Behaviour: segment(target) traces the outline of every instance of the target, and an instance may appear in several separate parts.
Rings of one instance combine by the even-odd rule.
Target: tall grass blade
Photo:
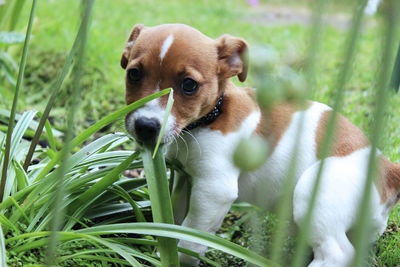
[[[45,126],[47,137],[48,143],[49,141],[50,149],[51,149],[55,152],[57,151],[57,147],[55,139],[54,140],[53,130],[49,121],[47,118],[45,122]],[[40,112],[38,112],[38,115],[40,118],[44,115]],[[36,132],[35,133],[36,135]]]
[[[165,127],[167,123],[168,119],[170,113],[174,102],[173,93],[174,92],[172,88],[171,89],[168,100],[165,113],[164,115],[163,122],[158,138],[156,144],[153,155],[153,159],[154,159],[160,144],[163,136],[164,130],[165,132]]]
[[[146,222],[146,220],[142,212],[135,201],[132,198],[127,191],[120,186],[116,184],[111,188],[111,191],[114,192],[119,195],[126,201],[130,204],[132,208],[136,218],[137,223],[138,222]]]
[[[76,61],[73,83],[72,100],[72,104],[67,116],[67,130],[65,136],[65,149],[62,151],[60,159],[61,163],[60,167],[56,169],[57,176],[55,197],[53,209],[53,220],[51,226],[51,233],[47,253],[47,258],[46,260],[48,265],[56,265],[56,259],[57,232],[60,228],[63,220],[63,209],[64,187],[63,179],[67,171],[66,164],[67,166],[68,156],[72,148],[71,143],[77,110],[78,108],[80,88],[80,83],[82,75],[84,63],[84,57],[88,35],[89,23],[94,3],[94,0],[81,1],[84,8],[84,12],[82,18],[82,35],[78,38],[79,48]],[[42,116],[45,120],[46,121],[48,117]]]
[[[150,235],[154,235],[179,239],[190,241],[220,250],[240,258],[250,263],[255,264],[258,266],[265,266],[278,267],[279,265],[249,250],[215,235],[214,235],[191,228],[169,224],[161,223],[125,223],[119,224],[93,227],[76,231],[80,233],[91,235],[100,235],[116,233],[126,233]]]
[[[395,42],[395,36],[399,28],[399,22],[398,15],[400,11],[400,3],[397,1],[387,2],[391,5],[388,9],[388,13],[386,17],[386,23],[385,40],[382,58],[382,62],[376,89],[376,106],[374,118],[374,125],[371,142],[371,150],[369,160],[367,176],[359,211],[356,224],[354,236],[355,239],[354,244],[356,251],[355,257],[352,266],[365,266],[365,261],[367,254],[369,243],[371,237],[369,232],[371,225],[372,215],[370,211],[370,203],[373,183],[377,173],[377,147],[381,138],[384,127],[384,118],[389,94],[390,72],[390,65],[392,61]]]
[[[152,156],[153,146],[145,144],[143,153],[142,155],[146,179],[148,186],[154,222],[161,223],[174,224],[174,219],[173,215],[170,195],[169,191],[168,180],[166,172],[165,158],[161,149],[156,152],[154,160]],[[160,253],[162,265],[165,266],[180,266],[177,250],[177,241],[171,238],[159,237],[158,240],[158,248]]]
[[[292,210],[292,198],[296,180],[295,181],[296,170],[298,166],[299,148],[304,127],[304,116],[301,116],[296,134],[290,167],[287,173],[287,177],[285,183],[282,188],[283,188],[282,200],[280,202],[278,208],[278,223],[273,235],[273,241],[271,255],[271,260],[278,263],[283,263],[284,257],[282,257],[284,241],[288,233],[289,224],[285,223],[290,218]],[[300,99],[302,107],[305,107],[307,99],[313,94],[313,90],[315,86],[315,66],[321,42],[322,20],[322,15],[327,3],[327,0],[318,0],[313,11],[313,22],[311,31],[310,46],[308,52],[308,59],[305,71],[306,73],[307,91],[303,99]]]
[[[160,266],[159,261],[144,254],[133,250],[130,248],[114,242],[108,238],[101,238],[94,234],[89,234],[74,232],[57,232],[58,238],[63,242],[74,240],[78,241],[83,240],[87,241],[97,247],[99,246],[108,248],[123,258],[132,266],[136,266],[140,267],[142,266],[134,257],[142,258],[156,266]],[[6,245],[14,241],[20,241],[13,247],[13,251],[18,253],[34,249],[42,248],[47,242],[47,238],[51,233],[47,231],[45,232],[37,232],[29,233],[18,235],[14,237],[9,238],[5,241]]]
[[[84,34],[85,34],[85,28],[84,21],[82,21],[74,42],[70,51],[65,61],[63,68],[56,81],[53,87],[51,95],[47,103],[44,111],[40,119],[39,124],[37,128],[34,136],[31,142],[30,147],[28,152],[23,166],[26,171],[30,163],[36,147],[38,143],[44,127],[47,120],[50,112],[58,95],[65,78],[69,72],[71,66],[74,58]]]
[[[79,196],[77,200],[72,203],[69,207],[70,211],[77,211],[81,206],[86,207],[88,203],[92,202],[94,198],[98,197],[98,195],[104,191],[115,182],[119,179],[119,176],[131,163],[134,160],[139,156],[139,152],[134,152],[127,158],[111,171],[93,185],[86,191]]]
[[[296,247],[296,252],[294,257],[292,266],[304,266],[305,259],[305,255],[310,228],[313,212],[317,197],[322,174],[325,163],[325,160],[329,153],[333,142],[333,136],[336,126],[337,114],[341,109],[343,105],[345,85],[349,78],[351,73],[351,66],[353,62],[363,14],[363,12],[367,2],[366,0],[358,0],[353,19],[353,24],[349,34],[348,41],[345,53],[344,62],[340,70],[340,71],[336,88],[336,92],[332,115],[330,117],[327,126],[320,153],[321,160],[317,174],[313,190],[311,195],[308,209],[304,219],[300,227],[301,230],[298,236]]]
[[[13,8],[9,25],[9,31],[13,31],[14,30],[17,23],[20,17],[21,12],[26,0],[16,0],[16,1]]]
[[[391,85],[395,90],[397,93],[400,87],[400,43],[397,52],[396,60],[393,68],[391,81]]]
[[[11,111],[6,140],[6,145],[5,149],[3,166],[2,173],[0,188],[0,202],[2,202],[4,197],[4,191],[6,183],[9,160],[10,154],[10,150],[11,138],[13,130],[15,120],[15,116],[19,97],[23,80],[26,62],[28,52],[28,48],[31,35],[34,16],[36,8],[37,0],[33,0],[26,35],[22,54],[21,59],[15,92]]]

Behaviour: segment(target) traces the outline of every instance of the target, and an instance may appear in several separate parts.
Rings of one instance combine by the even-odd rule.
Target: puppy
[[[301,134],[298,163],[295,170],[296,184],[293,194],[293,221],[298,224],[304,219],[320,162],[320,150],[327,123],[332,112],[332,108],[320,103],[310,101],[304,109],[292,103],[279,103],[268,110],[260,110],[251,89],[236,87],[229,78],[237,76],[242,83],[246,79],[248,67],[247,52],[249,47],[244,40],[225,34],[215,40],[186,25],[171,24],[152,27],[134,26],[121,57],[121,65],[126,71],[126,103],[128,104],[165,88],[173,88],[175,102],[161,142],[167,146],[167,157],[178,159],[191,177],[189,208],[185,206],[186,201],[180,200],[181,205],[175,209],[176,220],[185,226],[212,233],[217,231],[234,201],[245,201],[267,209],[273,209],[280,199],[283,184],[289,169],[296,134],[300,120],[304,117],[304,129]],[[339,116],[332,149],[326,161],[312,221],[312,226],[308,241],[314,252],[314,259],[309,266],[346,266],[353,257],[354,249],[346,234],[354,226],[365,183],[371,146],[364,134],[344,117]],[[390,211],[399,199],[400,179],[400,165],[392,163],[379,153],[376,158],[379,163],[379,174],[373,186],[370,209],[373,214],[371,241],[384,231]],[[138,142],[155,142],[162,123],[168,95],[148,103],[126,117],[126,129]],[[233,151],[240,140],[253,134],[263,136],[271,145],[272,149],[265,164],[255,172],[241,172],[232,162]],[[204,254],[206,247],[180,240],[178,245]],[[197,263],[195,259],[182,255],[180,260],[193,265]]]

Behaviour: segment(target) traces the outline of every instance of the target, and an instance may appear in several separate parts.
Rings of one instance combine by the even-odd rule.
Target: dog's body
[[[296,184],[293,194],[293,219],[298,225],[306,214],[320,162],[320,151],[327,122],[332,111],[327,105],[311,101],[304,108],[292,103],[279,103],[267,111],[261,111],[255,100],[251,89],[237,87],[228,79],[238,74],[239,80],[244,81],[247,73],[246,43],[241,39],[225,35],[214,41],[194,29],[184,25],[165,25],[147,28],[137,24],[132,32],[121,59],[121,66],[127,69],[126,100],[130,103],[163,88],[173,87],[175,102],[162,142],[168,145],[167,157],[176,158],[183,164],[185,171],[191,175],[191,196],[186,217],[186,201],[181,200],[182,205],[175,211],[177,220],[186,226],[212,233],[217,231],[234,201],[246,201],[267,209],[273,209],[282,194],[282,187],[289,170],[299,123],[304,119],[298,154],[297,167],[294,171]],[[355,250],[345,234],[354,226],[366,178],[370,148],[368,140],[360,130],[343,117],[339,116],[333,146],[325,165],[312,222],[312,229],[308,240],[314,251],[314,259],[309,266],[345,266],[352,258]],[[371,202],[372,219],[371,241],[384,231],[389,212],[399,199],[400,179],[400,165],[392,163],[378,152],[379,174],[373,186]],[[158,134],[165,110],[166,101],[166,97],[149,103],[126,117],[126,128],[139,142],[153,142]],[[266,138],[272,147],[269,157],[258,171],[242,173],[232,162],[233,152],[240,139],[256,133]],[[196,123],[214,108],[220,98],[222,112],[218,113],[205,123]],[[203,253],[206,248],[190,242],[180,241],[179,245]],[[182,257],[183,261],[195,263],[194,259]]]

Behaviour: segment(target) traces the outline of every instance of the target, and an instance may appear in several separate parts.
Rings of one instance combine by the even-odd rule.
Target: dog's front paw
[[[192,251],[197,253],[200,255],[204,255],[205,252],[207,248],[206,246],[201,245],[191,242],[181,240],[180,242],[179,240],[178,246]],[[180,261],[182,264],[182,266],[198,266],[200,262],[200,260],[196,258],[183,253],[179,253],[179,257]]]
[[[181,253],[179,253],[179,260],[180,258],[181,267],[197,267],[199,265],[200,261],[200,260],[194,257]]]

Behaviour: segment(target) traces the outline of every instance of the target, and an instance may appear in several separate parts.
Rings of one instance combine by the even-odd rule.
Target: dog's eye
[[[135,83],[140,81],[142,78],[142,74],[141,70],[140,70],[137,68],[132,68],[128,70],[127,75],[128,79],[131,83]]]
[[[198,82],[190,78],[186,78],[182,81],[181,86],[181,88],[184,94],[188,95],[192,95],[193,94],[198,90],[199,86]]]

